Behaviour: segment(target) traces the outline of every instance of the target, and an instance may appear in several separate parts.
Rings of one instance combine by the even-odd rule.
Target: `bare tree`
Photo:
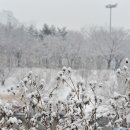
[[[121,52],[121,47],[125,45],[127,41],[128,35],[128,31],[125,31],[121,29],[113,29],[111,33],[103,28],[94,28],[90,30],[88,34],[89,41],[92,45],[93,43],[93,48],[95,52],[99,55],[102,55],[103,57],[106,61],[107,65],[107,69],[110,69],[111,68],[111,64],[115,57],[116,56]]]
[[[6,79],[9,77],[11,70],[12,69],[8,68],[1,67],[0,70],[0,81],[2,86],[6,85],[5,84]]]
[[[115,58],[115,69],[118,69],[120,67],[122,60],[123,62],[124,56],[123,54],[117,54],[119,55],[115,55],[114,60]]]
[[[14,52],[14,55],[16,58],[17,65],[15,66],[20,67],[21,65],[22,54],[22,50],[17,50],[19,51]]]

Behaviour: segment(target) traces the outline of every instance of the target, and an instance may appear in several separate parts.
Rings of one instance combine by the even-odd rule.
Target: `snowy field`
[[[5,81],[5,85],[3,87],[1,84],[0,88],[1,92],[0,90],[1,95],[0,95],[2,100],[7,100],[7,98],[2,98],[7,95],[7,96],[10,95],[7,91],[8,89],[15,88],[20,81],[28,74],[28,72],[32,71],[35,75],[37,75],[39,79],[44,79],[47,84],[46,90],[47,88],[48,92],[53,86],[53,85],[55,82],[56,77],[59,70],[50,69],[32,68],[17,68],[12,70],[9,76]],[[108,88],[112,85],[114,84],[114,87],[117,87],[117,78],[114,72],[115,71],[107,70],[73,70],[73,75],[72,75],[74,82],[83,81],[85,84],[86,87],[91,80],[96,81],[100,83],[104,82],[108,87]],[[61,96],[59,92],[59,98],[62,98],[59,100],[64,100],[64,97],[65,99],[68,92],[68,87],[66,90],[66,87],[62,87],[61,90],[62,92],[64,89],[64,93],[61,94]],[[9,101],[11,100],[9,99],[8,99]]]

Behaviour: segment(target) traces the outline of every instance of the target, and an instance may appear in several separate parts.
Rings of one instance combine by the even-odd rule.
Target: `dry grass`
[[[0,95],[0,99],[2,102],[13,103],[11,102],[17,101],[17,97],[16,97],[13,95],[5,93],[7,94],[3,93],[1,93]]]

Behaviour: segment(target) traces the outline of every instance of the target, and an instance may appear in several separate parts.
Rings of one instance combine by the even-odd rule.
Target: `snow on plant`
[[[13,121],[13,124],[19,124],[17,123],[18,119],[13,115],[18,115],[18,113],[22,113],[23,117],[24,115],[24,121],[23,119],[24,124],[21,125],[21,127],[25,126],[25,129],[33,130],[37,130],[40,126],[41,127],[47,130],[51,130],[54,129],[58,130],[77,129],[85,130],[90,129],[97,129],[96,108],[100,101],[102,100],[98,100],[96,94],[96,86],[95,82],[91,82],[90,85],[92,91],[94,96],[95,97],[91,99],[87,94],[87,90],[83,82],[84,81],[80,81],[76,83],[75,84],[71,76],[72,74],[72,70],[69,66],[69,68],[63,67],[61,71],[57,73],[56,80],[56,87],[54,87],[48,95],[48,97],[44,96],[44,90],[46,86],[46,84],[44,80],[39,81],[37,76],[35,75],[31,72],[29,72],[27,76],[22,80],[20,82],[16,87],[17,88],[11,88],[8,92],[12,93],[16,98],[18,102],[20,102],[21,106],[17,109],[16,110],[12,109],[12,116],[5,121],[7,124],[11,121]],[[63,85],[61,84],[66,84],[66,87],[70,87],[71,91],[66,98],[66,100],[62,101],[58,100],[55,102],[52,100],[55,95],[53,94]],[[90,105],[91,103],[94,107],[91,114],[90,115],[90,119],[86,117],[86,105]],[[10,126],[4,124],[1,126],[5,127],[6,126],[10,128],[14,128],[16,127],[12,125]],[[2,122],[3,118],[1,121]]]
[[[117,71],[117,75],[119,79],[120,78],[124,84],[122,84],[122,91],[123,92],[119,91],[121,93],[115,92],[114,93],[114,94],[110,100],[109,101],[110,107],[111,105],[110,111],[107,115],[108,119],[109,117],[109,122],[108,126],[109,126],[113,129],[115,126],[120,128],[123,127],[128,128],[130,127],[129,124],[130,122],[127,121],[127,115],[129,115],[130,113],[130,91],[128,87],[129,79],[130,77],[129,73],[128,68],[125,64],[121,69],[120,67]],[[126,58],[126,64],[128,64],[128,58]]]
[[[62,70],[57,73],[56,79],[56,85],[54,85],[48,95],[44,93],[47,86],[44,79],[39,80],[38,76],[30,72],[20,82],[16,87],[17,88],[12,88],[8,91],[16,97],[16,100],[20,103],[20,107],[16,109],[12,108],[6,110],[2,105],[1,108],[1,119],[0,123],[2,128],[9,129],[36,130],[42,129],[49,130],[98,130],[103,129],[99,126],[98,119],[100,117],[106,117],[109,119],[109,123],[106,125],[113,128],[115,125],[120,126],[124,126],[124,121],[127,125],[126,115],[129,114],[130,102],[130,94],[124,95],[119,94],[114,92],[114,96],[109,100],[107,105],[109,111],[107,113],[103,113],[103,107],[100,111],[99,107],[104,105],[105,101],[99,94],[98,91],[99,89],[103,89],[103,84],[95,81],[91,81],[86,88],[84,81],[80,80],[75,83],[72,76],[72,69],[70,68],[63,67]],[[65,100],[62,101],[58,99],[54,101],[55,93],[62,87],[66,87],[71,90],[68,94]],[[126,71],[128,71],[127,67],[123,67],[123,71],[119,71],[118,69],[117,74],[125,75],[128,79],[128,74],[126,75]],[[23,117],[20,121],[18,115],[20,115]],[[88,106],[92,108],[88,110]]]
[[[62,71],[58,72],[56,80],[57,80],[57,84],[52,91],[51,91],[49,96],[51,101],[51,99],[54,94],[53,94],[57,89],[63,85],[61,84],[65,84],[68,85],[66,86],[71,88],[71,91],[68,95],[65,101],[58,101],[55,105],[56,113],[52,113],[56,116],[52,116],[53,118],[51,119],[53,119],[51,123],[53,122],[54,123],[55,121],[56,128],[57,130],[64,129],[73,129],[71,130],[78,129],[84,130],[91,129],[97,129],[97,125],[96,112],[97,107],[102,101],[102,100],[97,98],[96,91],[96,90],[98,86],[96,82],[91,82],[90,85],[91,90],[94,98],[92,100],[87,93],[87,89],[82,81],[80,81],[75,84],[71,77],[72,71],[70,67],[68,68],[64,67],[63,66]],[[93,109],[89,119],[86,118],[86,105],[91,105],[89,104],[93,105]]]
[[[21,125],[22,125],[22,121],[21,120],[16,118],[16,117],[13,116],[14,113],[11,108],[13,108],[9,105],[11,104],[4,104],[0,106],[0,118],[1,116],[0,124],[0,128],[2,128],[2,130],[11,130],[12,128],[16,128],[16,127],[20,130],[22,130]]]

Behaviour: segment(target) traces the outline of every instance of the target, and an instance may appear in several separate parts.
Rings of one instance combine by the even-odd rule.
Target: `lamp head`
[[[117,7],[118,4],[116,3],[114,4],[110,4],[106,5],[106,8],[113,8]]]

